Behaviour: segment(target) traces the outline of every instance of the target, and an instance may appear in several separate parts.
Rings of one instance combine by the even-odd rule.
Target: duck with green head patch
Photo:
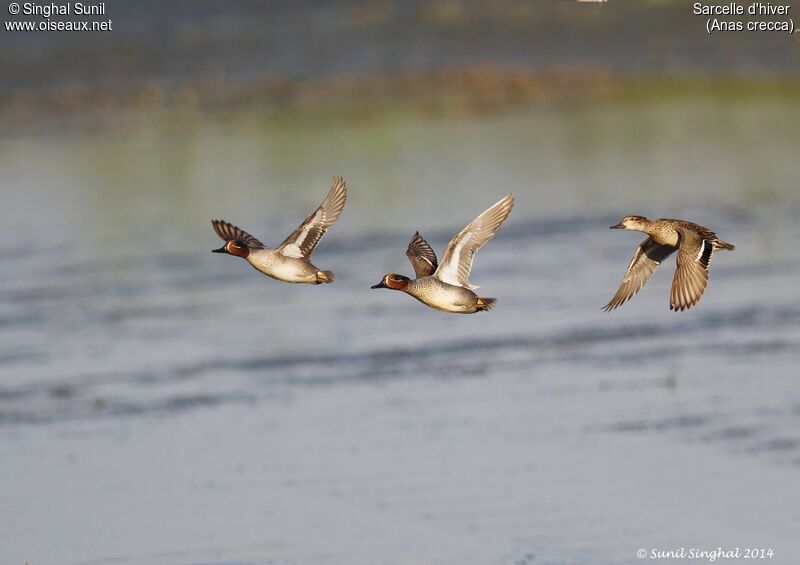
[[[329,283],[335,281],[335,274],[331,271],[321,270],[311,263],[310,256],[327,230],[339,217],[345,205],[347,193],[347,185],[341,177],[334,177],[333,183],[327,197],[319,207],[310,215],[275,249],[268,249],[257,239],[243,230],[227,222],[220,220],[212,220],[212,225],[218,236],[226,242],[221,248],[213,250],[214,253],[223,253],[243,258],[259,271],[271,277],[284,282],[314,284]]]
[[[470,284],[468,280],[475,254],[496,232],[508,216],[514,204],[514,198],[510,193],[488,209],[469,224],[451,240],[446,250],[441,264],[439,264],[435,252],[417,231],[410,241],[406,253],[416,274],[416,279],[393,273],[385,275],[379,283],[371,288],[384,288],[400,291],[410,295],[428,306],[444,312],[457,313],[471,313],[490,310],[496,302],[495,298],[480,297],[473,291],[479,287]]]

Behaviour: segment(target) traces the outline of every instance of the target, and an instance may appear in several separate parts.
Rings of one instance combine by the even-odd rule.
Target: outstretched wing
[[[257,239],[240,228],[228,222],[221,220],[212,220],[212,225],[215,231],[220,238],[226,241],[236,241],[243,244],[250,249],[264,249],[265,246]]]
[[[514,204],[514,199],[512,195],[508,194],[476,218],[451,240],[446,250],[443,258],[435,273],[438,278],[446,283],[471,289],[479,288],[469,284],[469,277],[475,253],[494,235],[509,214]]]
[[[406,254],[410,261],[418,279],[432,275],[436,270],[438,265],[438,261],[434,251],[427,241],[422,238],[418,230],[411,239],[407,249]]]
[[[661,262],[674,252],[676,248],[672,246],[658,244],[649,236],[640,245],[635,252],[624,277],[616,293],[604,308],[605,311],[610,311],[620,306],[639,292],[643,287]]]
[[[286,256],[296,258],[308,258],[312,253],[326,231],[339,217],[344,207],[347,194],[347,187],[345,181],[340,177],[334,177],[332,186],[326,198],[321,205],[298,226],[276,249]]]
[[[670,293],[670,310],[681,311],[690,308],[700,300],[708,284],[708,269],[713,251],[713,242],[690,230],[679,229],[680,239],[679,243],[680,247],[677,258],[677,266]]]

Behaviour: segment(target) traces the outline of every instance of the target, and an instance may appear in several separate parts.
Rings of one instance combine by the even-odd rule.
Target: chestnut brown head
[[[394,290],[406,291],[411,281],[408,277],[398,274],[386,274],[378,284],[372,286],[373,289],[380,288],[386,288]]]
[[[215,253],[224,253],[244,258],[248,257],[250,250],[244,242],[237,240],[228,240],[221,248],[212,250]]]

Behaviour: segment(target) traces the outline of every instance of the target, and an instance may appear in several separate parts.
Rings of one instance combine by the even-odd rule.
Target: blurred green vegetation
[[[221,3],[208,0],[143,0],[109,3],[107,16],[115,22],[113,33],[0,33],[0,136],[33,129],[68,127],[104,128],[154,114],[181,126],[210,115],[225,117],[261,112],[282,120],[369,116],[373,112],[474,113],[501,111],[531,104],[575,104],[666,97],[688,92],[711,92],[720,97],[746,96],[767,90],[795,98],[800,80],[800,41],[779,33],[735,33],[706,35],[704,17],[692,15],[690,2],[618,0],[602,4],[556,1],[497,0],[489,2],[459,0],[262,2],[254,0]]]

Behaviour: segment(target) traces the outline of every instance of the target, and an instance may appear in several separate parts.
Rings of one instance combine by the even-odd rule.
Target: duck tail
[[[719,249],[729,250],[733,250],[735,249],[735,245],[728,243],[718,239],[715,243],[716,244],[715,246]]]
[[[497,302],[497,298],[492,298],[478,297],[476,307],[476,311],[488,311],[492,309]]]
[[[326,283],[330,283],[334,281],[336,277],[335,273],[331,271],[317,271],[316,276],[316,284]]]

